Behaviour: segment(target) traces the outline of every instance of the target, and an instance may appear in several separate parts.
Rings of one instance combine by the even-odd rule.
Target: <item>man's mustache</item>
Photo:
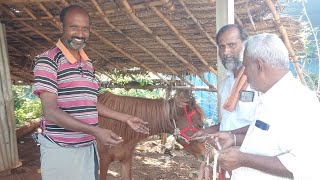
[[[235,56],[233,55],[226,55],[222,58],[225,59],[235,59]]]

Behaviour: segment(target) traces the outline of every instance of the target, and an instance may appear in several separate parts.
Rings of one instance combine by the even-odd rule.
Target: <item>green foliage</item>
[[[14,111],[16,122],[17,127],[21,126],[22,125],[27,121],[31,119],[35,119],[41,116],[42,111],[41,108],[41,103],[39,99],[40,98],[38,98],[32,94],[32,87],[30,86],[13,86],[12,89],[14,97]]]
[[[101,74],[98,75],[98,77],[101,81],[105,81],[111,79],[109,77],[111,77],[112,81],[113,84],[120,85],[126,85],[131,84],[131,85],[135,84],[139,84],[141,87],[147,85],[153,85],[153,83],[149,74],[138,74],[134,75],[134,74],[130,76],[116,71],[111,73],[114,73],[112,74],[108,74],[108,78],[105,75]]]
[[[152,80],[149,74],[138,74],[130,76],[115,72],[113,73],[115,74],[109,74],[112,78],[113,79],[112,83],[114,84],[121,85],[139,85],[142,87],[148,85],[153,85],[153,84]],[[139,97],[143,97],[153,99],[164,98],[165,96],[165,90],[161,89],[148,90],[140,89],[133,89],[115,88],[111,88],[113,89],[108,88],[108,90],[109,91],[115,94],[119,95],[128,96]],[[106,91],[107,91],[107,89],[105,88],[101,88],[98,93],[102,93]],[[104,75],[100,75],[99,78],[102,79],[101,77]]]

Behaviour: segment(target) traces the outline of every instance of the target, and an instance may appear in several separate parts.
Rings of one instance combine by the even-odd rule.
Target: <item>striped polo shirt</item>
[[[77,61],[64,45],[59,41],[55,46],[46,52],[38,56],[35,63],[34,72],[35,80],[33,93],[38,97],[41,92],[45,91],[53,93],[57,95],[57,107],[59,108],[73,117],[78,120],[96,127],[98,123],[98,114],[96,106],[97,101],[98,85],[92,63],[82,49],[79,52],[81,59]],[[42,118],[41,124],[42,130],[42,134],[51,141],[61,146],[68,147],[77,147],[90,145],[94,142],[95,137],[81,132],[77,132],[66,129],[55,124],[48,119]]]

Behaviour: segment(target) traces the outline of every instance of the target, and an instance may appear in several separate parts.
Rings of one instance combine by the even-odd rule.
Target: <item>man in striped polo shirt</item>
[[[116,145],[124,141],[117,135],[109,130],[97,127],[98,121],[98,115],[119,120],[125,122],[137,132],[145,133],[149,133],[149,129],[146,126],[147,123],[139,118],[117,112],[112,110],[97,102],[98,84],[94,71],[92,63],[83,50],[89,38],[89,15],[81,6],[73,5],[63,9],[60,15],[60,19],[62,23],[63,34],[54,47],[37,57],[34,69],[35,80],[34,89],[34,94],[40,97],[43,111],[43,117],[41,122],[42,132],[38,137],[40,145],[41,157],[41,171],[43,180],[67,180],[71,179],[82,180],[92,180],[97,179],[98,169],[98,164],[96,146],[96,139],[106,145]]]

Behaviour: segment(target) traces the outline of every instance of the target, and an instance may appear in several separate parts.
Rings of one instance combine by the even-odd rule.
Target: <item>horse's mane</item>
[[[148,127],[150,131],[150,135],[159,133],[164,132],[168,129],[165,129],[173,126],[170,121],[170,112],[169,101],[162,99],[150,99],[135,97],[125,96],[121,96],[115,95],[109,92],[107,92],[100,95],[98,101],[103,104],[109,108],[120,112],[141,118],[143,120],[148,122]],[[132,130],[127,124],[116,120],[99,117],[99,126],[102,126],[113,131],[124,139],[128,139],[134,137],[143,138],[148,136],[141,133],[137,133]]]
[[[113,110],[139,117],[143,120],[148,122],[148,127],[150,131],[149,135],[160,134],[158,133],[168,132],[168,130],[173,129],[171,119],[180,113],[184,113],[184,110],[176,104],[176,100],[174,99],[167,100],[163,99],[149,99],[136,97],[124,96],[115,95],[109,92],[105,92],[99,96],[98,101]],[[142,139],[148,136],[141,133],[137,133],[130,128],[127,124],[116,120],[99,117],[99,126],[110,129],[114,132],[120,136],[125,140],[131,139],[135,136],[135,139]],[[205,117],[203,111],[200,106],[195,103],[194,99],[188,104],[188,111],[191,111],[191,109],[196,109],[200,114],[203,122]]]

